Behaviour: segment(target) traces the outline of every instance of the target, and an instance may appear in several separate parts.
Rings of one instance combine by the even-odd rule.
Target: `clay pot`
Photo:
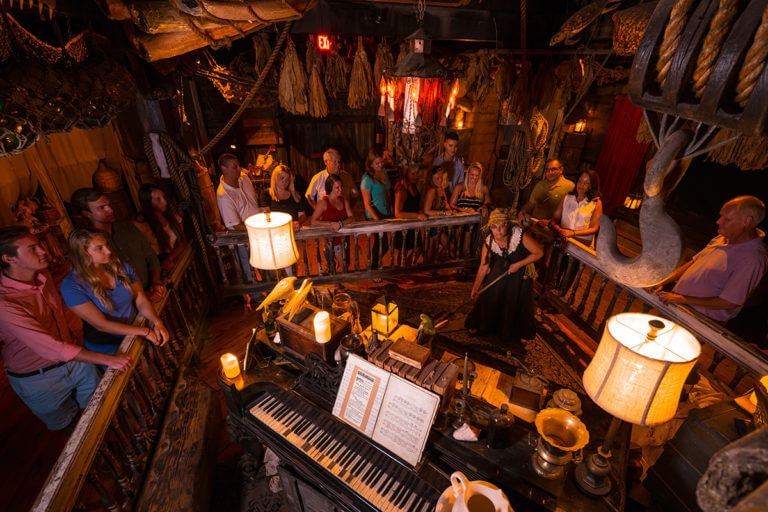
[[[92,178],[94,186],[99,189],[103,193],[109,193],[117,191],[122,188],[122,178],[119,172],[107,166],[104,160],[100,160],[98,167]]]

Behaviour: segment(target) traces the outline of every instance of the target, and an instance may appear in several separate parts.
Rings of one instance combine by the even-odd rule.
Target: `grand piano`
[[[535,448],[537,434],[532,424],[517,420],[503,449],[488,448],[484,442],[461,442],[451,438],[451,407],[441,407],[420,462],[414,467],[336,418],[331,413],[336,389],[343,367],[315,366],[294,357],[260,333],[249,370],[232,380],[220,375],[219,384],[224,393],[228,409],[227,427],[233,439],[246,450],[260,456],[264,444],[281,458],[280,472],[289,502],[298,510],[359,511],[434,511],[442,492],[450,486],[449,475],[459,469],[471,480],[486,480],[503,489],[515,511],[581,512],[622,511],[625,506],[625,471],[629,429],[626,424],[619,434],[612,461],[613,490],[605,498],[594,498],[581,493],[573,480],[571,466],[563,479],[550,480],[539,477],[531,468],[531,456]],[[590,432],[591,442],[584,450],[593,452],[605,435],[610,418],[583,395],[583,420]],[[469,359],[511,376],[518,369],[485,353],[469,350]],[[464,354],[468,349],[438,335],[433,343],[433,354]],[[495,408],[473,397],[472,407],[479,416]]]

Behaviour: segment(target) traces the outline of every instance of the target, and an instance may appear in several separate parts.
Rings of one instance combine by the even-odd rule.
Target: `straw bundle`
[[[491,83],[490,70],[490,61],[488,51],[480,51],[470,56],[469,66],[467,70],[467,87],[469,97],[479,104],[483,101],[490,88]]]
[[[362,36],[358,36],[358,44],[350,78],[350,82],[348,100],[348,106],[353,109],[360,109],[366,107],[372,102],[374,87],[371,67],[364,47]]]
[[[320,52],[311,36],[308,40],[306,53],[305,57],[307,74],[308,76],[312,74],[313,68],[315,63],[317,62],[319,66],[319,71],[322,77],[324,69],[324,64]]]
[[[515,78],[514,57],[508,57],[503,59],[497,72],[494,81],[494,88],[499,99],[503,101],[510,95]]]
[[[308,110],[307,90],[307,79],[304,67],[298,57],[294,43],[289,39],[287,45],[279,80],[279,102],[281,107],[292,114],[303,115],[307,114]]]
[[[732,141],[716,148],[709,153],[708,160],[724,165],[735,164],[742,170],[761,170],[768,167],[768,137],[761,137],[745,136],[743,135]],[[735,132],[725,129],[721,129],[711,142],[711,145],[715,145],[735,136]]]
[[[381,80],[384,70],[391,69],[394,65],[394,59],[388,46],[385,39],[383,38],[377,47],[376,56],[374,64],[373,77],[373,84],[377,86],[381,83]]]
[[[322,118],[327,117],[328,113],[327,100],[321,77],[321,66],[319,62],[315,60],[310,76],[309,95],[310,101],[309,112],[312,117]]]
[[[272,52],[272,49],[269,43],[268,35],[263,31],[262,31],[253,36],[253,42],[255,61],[254,69],[257,77],[259,76]]]
[[[636,141],[643,144],[649,144],[653,142],[652,135],[649,127],[645,118],[641,118],[638,127],[635,137]]]
[[[347,71],[344,59],[338,52],[338,48],[334,47],[327,59],[325,73],[325,83],[328,95],[334,98],[347,88]]]
[[[399,45],[398,55],[395,64],[399,63],[407,54],[408,52],[408,44],[406,41],[402,41]]]

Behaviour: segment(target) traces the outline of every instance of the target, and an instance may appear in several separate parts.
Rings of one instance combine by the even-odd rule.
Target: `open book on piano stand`
[[[383,369],[353,354],[348,358],[333,410],[335,416],[367,436],[404,461],[413,466],[417,466],[422,456],[429,434],[440,404],[440,396]]]

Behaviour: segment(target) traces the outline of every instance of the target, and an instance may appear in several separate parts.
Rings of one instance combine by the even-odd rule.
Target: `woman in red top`
[[[353,214],[350,206],[343,196],[343,184],[341,178],[334,174],[330,174],[327,179],[325,185],[326,194],[318,203],[311,220],[312,226],[325,226],[337,231],[342,228],[345,223],[353,220]],[[335,259],[339,270],[343,269],[343,257],[345,252],[346,240],[341,237],[334,237],[332,241],[325,239],[326,257],[330,268],[331,263],[330,248],[332,246]]]

